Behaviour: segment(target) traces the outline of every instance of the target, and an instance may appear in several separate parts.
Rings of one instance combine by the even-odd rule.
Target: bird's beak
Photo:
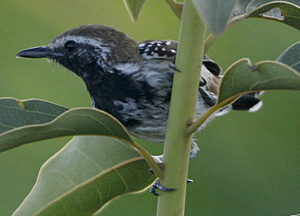
[[[16,54],[16,57],[34,58],[49,58],[54,59],[60,57],[64,56],[63,55],[62,53],[55,52],[50,50],[48,46],[41,46],[39,47],[35,47],[23,50]]]

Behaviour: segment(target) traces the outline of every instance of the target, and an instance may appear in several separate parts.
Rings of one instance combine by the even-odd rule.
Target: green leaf
[[[224,74],[220,85],[217,104],[211,108],[205,113],[196,120],[188,129],[187,133],[191,134],[195,133],[202,124],[216,111],[223,107],[227,106],[244,94],[252,92],[264,91],[269,90],[300,90],[300,74],[295,70],[287,65],[280,62],[274,61],[263,61],[253,65],[247,57],[236,62],[227,69]]]
[[[248,14],[258,8],[266,4],[273,3],[288,3],[300,6],[300,4],[299,0],[280,0],[282,1],[274,0],[238,0],[235,7],[234,11],[234,15],[236,16],[244,14]],[[277,12],[275,11],[273,11],[271,12],[276,12],[272,15],[278,16]]]
[[[274,61],[263,61],[253,65],[249,59],[241,59],[228,68],[223,77],[220,87],[218,101],[218,105],[226,105],[231,102],[235,99],[243,94],[255,91],[274,90],[300,90],[300,76],[298,72],[284,64]]]
[[[101,135],[119,138],[126,141],[132,145],[133,141],[124,127],[112,116],[100,110],[89,108],[77,108],[68,110],[56,117],[59,111],[53,111],[57,107],[49,102],[41,101],[34,101],[40,105],[35,107],[35,109],[29,110],[20,108],[15,99],[9,99],[10,105],[7,103],[7,99],[2,99],[6,105],[0,107],[5,115],[0,115],[3,121],[1,123],[2,125],[8,123],[3,123],[6,119],[10,119],[6,122],[10,123],[9,127],[14,127],[14,128],[5,132],[0,135],[0,151],[4,151],[28,143],[58,137],[80,135]],[[52,112],[56,114],[50,115],[44,111],[49,109],[49,106],[53,106]],[[25,101],[24,103],[26,108],[27,103]],[[67,109],[59,108],[62,111]]]
[[[278,57],[277,61],[281,62],[291,67],[297,71],[300,72],[300,42],[298,42],[292,45],[286,50]]]
[[[148,152],[132,139],[123,125],[110,115],[102,111],[89,108],[83,108],[67,109],[45,101],[34,100],[20,101],[10,98],[0,99],[1,117],[3,132],[0,136],[0,152],[9,149],[31,142],[63,136],[78,135],[101,135],[99,136],[81,136],[74,139],[63,149],[42,166],[36,185],[14,215],[91,215],[113,198],[122,194],[139,191],[150,185],[156,177],[148,172],[149,164],[157,175],[161,177],[161,170]]]
[[[273,3],[269,3],[262,6],[253,11],[247,15],[247,18],[255,17],[269,19],[283,23],[300,30],[300,7],[296,5],[287,2],[285,3],[280,2],[275,2]]]
[[[19,100],[12,98],[0,98],[0,134],[6,131],[14,129],[23,126],[36,124],[41,124],[49,122],[64,112],[68,110],[67,108],[51,103],[46,101],[33,99],[31,100]]]
[[[297,0],[283,1],[261,0],[252,0],[254,1],[246,0],[238,1],[234,10],[234,16],[229,22],[227,28],[241,21],[246,18],[258,18],[267,19],[280,22],[288,25],[300,30],[300,2]]]
[[[193,0],[194,5],[196,9],[199,14],[205,21],[212,34],[216,36],[220,35],[225,29],[227,23],[232,13],[236,0]]]
[[[73,216],[92,215],[114,198],[123,194],[141,191],[154,182],[156,176],[148,172],[149,167],[143,158],[132,148],[125,143],[119,140],[106,137],[92,136],[77,136],[72,140],[60,151],[47,161],[42,167],[36,182],[32,190],[23,202],[13,214],[15,216],[60,215],[71,215]]]
[[[225,30],[237,24],[246,18],[259,18],[271,20],[280,22],[288,25],[300,30],[300,4],[299,0],[282,1],[266,0],[237,0],[231,15],[228,20],[224,18],[226,27],[224,27],[224,23],[220,22],[221,27],[219,28],[221,33]],[[213,34],[208,37],[205,46],[205,54],[214,42],[216,38],[216,33],[212,32]],[[207,9],[202,8],[203,13],[209,13],[207,17],[219,16],[218,14],[214,15],[215,13]],[[219,24],[214,24],[211,20],[211,25],[217,26]],[[202,0],[193,0],[200,2]],[[215,8],[215,12],[219,9]],[[213,5],[217,7],[217,4]]]
[[[10,128],[0,135],[0,152],[17,147],[24,144],[37,141],[65,136],[84,135],[95,135],[113,137],[127,142],[127,144],[132,146],[137,149],[151,167],[157,176],[161,178],[161,170],[152,157],[144,148],[134,141],[125,128],[119,121],[109,114],[101,110],[89,108],[76,108],[68,110],[67,109],[45,101],[34,100],[34,103],[27,103],[27,101],[20,101],[10,98],[0,99],[4,105],[0,106],[1,110],[4,115],[0,115],[0,124],[5,125],[4,129]],[[35,104],[35,106],[28,106],[28,104]],[[62,112],[62,114],[57,115]]]
[[[141,10],[146,0],[124,0],[125,5],[130,16],[133,22],[136,22],[139,16]]]

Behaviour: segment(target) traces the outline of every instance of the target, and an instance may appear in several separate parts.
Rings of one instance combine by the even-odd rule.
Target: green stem
[[[207,38],[205,42],[204,53],[205,55],[207,52],[214,42],[216,38],[213,34],[210,34]]]
[[[180,19],[181,19],[181,15],[183,7],[183,4],[178,2],[174,0],[166,0],[167,3],[170,7],[176,16]]]
[[[212,107],[208,110],[202,115],[191,125],[190,126],[187,130],[187,135],[191,135],[197,131],[200,127],[212,114],[218,110],[223,108],[233,103],[241,96],[241,94],[237,94],[237,95],[232,96],[220,102],[218,101],[216,105]]]
[[[158,178],[163,178],[162,170],[161,169],[151,155],[151,154],[140,145],[136,142],[133,141],[133,145],[131,144],[133,146],[137,149],[140,154],[146,161],[153,171]]]
[[[206,112],[202,115],[188,128],[187,133],[189,135],[191,135],[197,131],[200,127],[213,113],[219,109],[219,107],[215,106],[213,107],[212,107]]]
[[[172,96],[164,152],[164,162],[163,179],[161,179],[161,184],[166,187],[171,188],[175,188],[178,190],[171,192],[160,192],[157,208],[157,216],[171,216],[169,215],[183,216],[185,208],[186,185],[188,172],[189,158],[192,137],[187,135],[188,123],[195,118],[196,101],[197,101],[200,76],[200,72],[203,56],[205,33],[205,27],[194,7],[191,0],[185,0],[184,7],[182,12],[178,51],[176,62],[176,67],[182,72],[175,72],[173,86]]]

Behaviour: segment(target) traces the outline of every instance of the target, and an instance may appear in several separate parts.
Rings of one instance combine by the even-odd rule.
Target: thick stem
[[[176,60],[176,67],[182,72],[175,72],[170,110],[164,152],[164,164],[163,179],[161,179],[161,184],[166,187],[178,189],[172,192],[161,192],[158,199],[157,216],[171,216],[169,215],[183,216],[185,208],[186,185],[188,172],[189,158],[191,143],[191,135],[187,135],[188,122],[194,119],[195,115],[196,101],[197,101],[201,67],[203,55],[205,35],[205,27],[198,15],[191,0],[185,0],[184,8],[182,13],[178,52]]]

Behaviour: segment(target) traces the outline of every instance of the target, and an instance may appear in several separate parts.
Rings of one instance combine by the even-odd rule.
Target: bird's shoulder
[[[177,50],[178,42],[171,40],[147,40],[138,43],[138,50],[140,55],[145,59],[170,59],[174,59],[177,53]]]
[[[168,60],[172,60],[176,57],[177,53],[178,42],[173,40],[147,40],[138,43],[138,49],[139,53],[143,59],[153,59]],[[204,55],[203,58],[203,64],[213,75],[218,76],[221,74],[222,70],[220,66],[206,55]]]

